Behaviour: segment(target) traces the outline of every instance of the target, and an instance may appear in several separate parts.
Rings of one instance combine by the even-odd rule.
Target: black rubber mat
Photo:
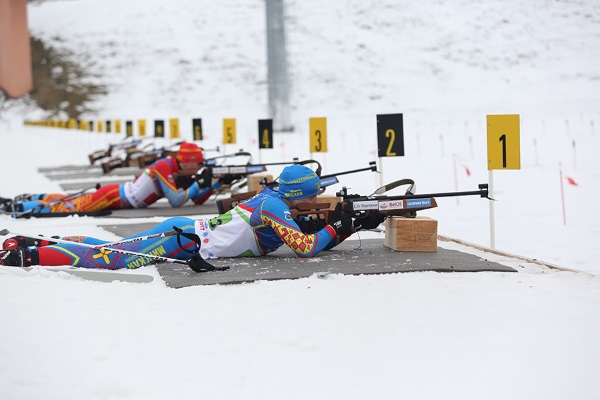
[[[314,275],[341,274],[347,275],[378,274],[423,271],[452,272],[481,272],[485,271],[504,272],[517,272],[512,268],[485,260],[470,254],[438,247],[436,252],[431,253],[415,252],[396,252],[384,246],[383,239],[370,239],[359,241],[346,241],[332,250],[320,253],[317,257],[306,259],[297,257],[286,245],[275,252],[263,257],[210,260],[210,263],[216,266],[229,266],[230,270],[196,273],[182,264],[159,264],[158,272],[169,287],[176,288],[200,285],[225,284],[236,284],[261,280],[298,279]],[[120,236],[127,236],[149,229],[153,224],[139,224],[126,226],[114,225],[101,227]]]

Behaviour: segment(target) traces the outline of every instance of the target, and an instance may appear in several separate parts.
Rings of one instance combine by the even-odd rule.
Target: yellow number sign
[[[179,122],[178,118],[171,118],[173,119],[169,119],[170,133],[170,138],[173,139],[177,139],[180,137],[179,128]]]
[[[310,138],[310,152],[327,152],[327,125],[325,117],[319,117],[315,118],[310,118],[309,122]]]
[[[146,121],[144,120],[138,120],[138,136],[141,137],[145,137],[146,135]]]
[[[501,169],[520,169],[520,122],[518,114],[511,114],[507,115],[487,115],[488,161],[488,170]]]
[[[234,119],[224,119],[223,122],[223,144],[235,144],[236,142],[236,120]]]

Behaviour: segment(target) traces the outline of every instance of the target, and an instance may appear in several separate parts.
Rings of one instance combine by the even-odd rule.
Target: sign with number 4
[[[258,137],[259,149],[273,149],[273,126],[272,119],[266,119],[264,120],[258,120]]]

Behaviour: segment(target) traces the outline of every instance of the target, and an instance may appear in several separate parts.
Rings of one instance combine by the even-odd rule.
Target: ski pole
[[[211,264],[198,255],[194,256],[188,260],[183,260],[158,256],[150,254],[142,253],[121,249],[112,248],[105,245],[91,245],[86,243],[76,242],[60,239],[50,238],[42,236],[37,236],[11,231],[3,228],[0,232],[0,236],[5,236],[10,233],[11,234],[36,239],[48,240],[56,243],[77,245],[95,250],[104,251],[108,253],[112,252],[121,254],[130,255],[146,258],[150,258],[156,262],[166,262],[186,265],[196,272],[203,272],[215,270],[225,270],[230,268],[228,267],[218,267]]]
[[[73,199],[79,197],[85,193],[87,191],[91,189],[95,189],[96,190],[100,189],[101,185],[100,183],[97,183],[93,186],[88,187],[70,195],[65,196],[62,198],[54,200],[48,203],[47,205],[54,205],[64,201]]]
[[[126,244],[132,243],[145,240],[157,238],[177,235],[177,231],[173,230],[173,231],[164,232],[150,235],[137,237],[129,239],[125,239],[120,241],[112,242],[94,246],[94,247],[98,248],[103,247],[109,247]]]
[[[15,218],[28,218],[36,212],[40,211],[44,208],[57,204],[61,202],[71,200],[81,196],[87,191],[91,189],[95,189],[97,190],[101,187],[100,183],[96,183],[94,186],[88,187],[77,192],[52,201],[45,204],[41,204],[19,214],[15,213]]]

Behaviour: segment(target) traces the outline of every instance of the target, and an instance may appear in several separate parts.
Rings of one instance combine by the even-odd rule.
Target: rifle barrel
[[[387,196],[374,196],[373,199],[403,200],[406,199],[414,199],[430,197],[451,197],[464,196],[479,195],[480,197],[487,198],[488,196],[488,191],[487,187],[486,187],[476,191],[451,192],[435,193],[419,194],[409,195]]]
[[[286,162],[264,163],[253,164],[231,165],[205,165],[205,167],[212,168],[225,168],[225,167],[229,168],[250,167],[272,166],[275,165],[284,165],[295,164],[298,162],[294,161],[289,161],[291,162]]]
[[[296,160],[292,161],[282,162],[262,163],[256,165],[259,165],[271,166],[278,165],[282,165],[297,164],[298,162],[297,158]]]
[[[374,166],[369,166],[371,167],[366,167],[364,168],[346,171],[345,171],[338,173],[323,175],[320,177],[321,179],[328,178],[336,176],[348,174],[365,171],[376,171],[376,169],[374,169]]]

